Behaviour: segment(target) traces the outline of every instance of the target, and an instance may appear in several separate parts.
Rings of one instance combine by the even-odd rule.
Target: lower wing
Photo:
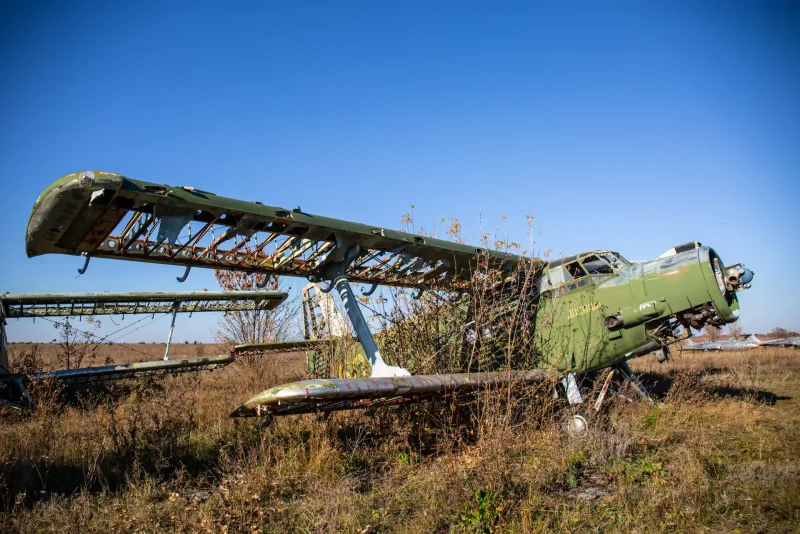
[[[174,359],[150,361],[108,366],[82,368],[43,372],[31,376],[32,379],[41,379],[49,377],[55,378],[67,384],[73,384],[132,378],[133,376],[163,374],[177,374],[194,371],[210,370],[224,366],[234,361],[234,357],[230,355],[217,355],[182,359]]]
[[[339,338],[329,338],[327,339],[303,340],[280,342],[272,342],[248,344],[238,345],[234,347],[233,356],[241,356],[276,353],[284,353],[296,351],[317,350],[330,346],[338,342]]]
[[[308,380],[277,386],[264,391],[253,397],[232,413],[230,417],[259,417],[335,411],[420,401],[458,391],[475,391],[501,385],[514,384],[521,385],[544,381],[549,373],[540,370],[506,372],[423,375],[403,377],[371,378],[323,379]]]

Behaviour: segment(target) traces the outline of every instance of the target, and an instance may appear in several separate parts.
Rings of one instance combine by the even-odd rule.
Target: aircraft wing
[[[17,374],[0,374],[0,382],[8,383],[21,382],[27,378],[34,381],[40,381],[47,378],[54,378],[68,385],[72,385],[126,379],[146,375],[167,375],[216,369],[232,363],[236,359],[231,355],[215,355],[189,358],[148,361],[123,364],[39,372],[34,374],[27,375]]]
[[[336,411],[421,401],[433,397],[437,397],[458,391],[474,391],[512,383],[523,385],[544,381],[548,375],[545,370],[460,374],[423,375],[400,377],[375,378],[323,379],[308,380],[277,386],[259,393],[233,412],[230,417],[260,417]]]
[[[341,260],[351,245],[360,245],[360,253],[348,268],[346,275],[353,282],[428,289],[465,288],[479,261],[490,269],[512,269],[522,258],[517,255],[479,249],[468,245],[310,214],[300,210],[269,206],[256,201],[236,200],[186,186],[171,186],[131,179],[112,173],[87,171],[68,175],[51,184],[35,203],[26,231],[26,249],[29,257],[51,253],[89,256],[260,273],[307,277],[319,271],[327,262]]]
[[[722,350],[721,344],[718,342],[702,342],[700,343],[692,343],[684,345],[681,350],[688,351],[718,351]]]
[[[288,294],[277,291],[196,291],[192,292],[140,292],[118,293],[101,292],[95,293],[32,293],[0,294],[0,303],[7,318],[56,317],[92,315],[171,313],[177,308],[178,313],[242,311],[275,308],[287,298]]]
[[[800,347],[800,337],[792,337],[788,338],[778,339],[762,342],[762,345],[774,346],[793,347]]]
[[[190,358],[149,361],[125,364],[52,371],[39,373],[30,377],[36,379],[51,377],[56,378],[67,384],[75,384],[132,378],[133,376],[152,375],[178,374],[195,371],[210,370],[227,365],[236,359],[230,355],[216,355]]]
[[[284,353],[296,351],[318,350],[330,346],[339,342],[339,338],[329,338],[325,339],[315,339],[279,342],[272,342],[249,344],[237,345],[233,351],[233,356],[257,355],[261,354]]]

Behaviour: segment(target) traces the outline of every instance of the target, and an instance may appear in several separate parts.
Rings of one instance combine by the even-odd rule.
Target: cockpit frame
[[[625,266],[631,263],[615,251],[605,250],[594,250],[554,260],[547,264],[539,283],[540,295],[555,290],[566,292],[591,283],[595,283],[608,276],[614,276]]]

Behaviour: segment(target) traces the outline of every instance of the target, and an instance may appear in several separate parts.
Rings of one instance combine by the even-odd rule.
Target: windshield
[[[622,267],[624,265],[630,265],[630,262],[618,253],[616,252],[609,252],[604,255],[611,265],[616,268]]]
[[[614,269],[608,264],[611,263],[609,255],[602,255],[603,257],[596,255],[592,255],[583,259],[582,262],[584,269],[590,274],[614,274]]]
[[[558,267],[550,270],[549,275],[551,287],[555,287],[571,282],[573,278],[567,270],[562,266]]]

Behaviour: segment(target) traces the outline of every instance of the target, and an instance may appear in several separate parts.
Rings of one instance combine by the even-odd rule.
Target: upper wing
[[[181,313],[243,311],[275,308],[287,298],[288,294],[278,291],[197,291],[193,292],[141,292],[119,293],[38,293],[0,294],[0,303],[4,317],[15,318],[29,317],[134,314],[169,313],[176,310]]]
[[[49,253],[74,254],[211,268],[307,277],[318,271],[327,261],[341,260],[349,246],[360,244],[361,253],[348,268],[347,276],[350,281],[420,288],[464,288],[479,262],[492,269],[511,269],[521,260],[521,256],[476,248],[462,244],[304,213],[299,208],[292,210],[222,197],[186,186],[168,186],[130,179],[117,174],[89,171],[65,176],[49,186],[38,199],[29,220],[26,237],[26,249],[29,257]]]

